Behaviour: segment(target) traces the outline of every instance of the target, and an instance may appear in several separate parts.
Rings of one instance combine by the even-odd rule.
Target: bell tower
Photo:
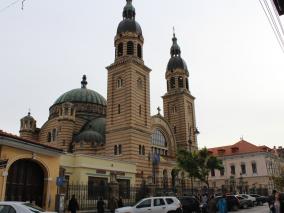
[[[149,82],[149,74],[151,70],[144,65],[143,56],[143,49],[144,39],[142,34],[142,30],[139,24],[135,19],[136,14],[135,9],[132,4],[132,0],[127,0],[123,12],[123,19],[119,24],[114,41],[115,51],[115,58],[114,63],[107,67],[108,73],[107,107],[106,128],[106,152],[107,156],[111,156],[120,160],[126,160],[131,162],[137,162],[137,172],[146,176],[151,174],[151,170],[147,167],[148,161],[148,153],[150,153],[150,105]],[[145,155],[139,156],[139,146],[145,145]]]
[[[181,49],[177,43],[177,39],[174,32],[172,40],[172,46],[170,50],[171,57],[169,61],[167,66],[167,70],[165,76],[167,83],[167,93],[163,97],[164,116],[170,124],[174,132],[177,143],[178,148],[193,151],[198,149],[197,140],[197,134],[199,133],[196,127],[194,102],[195,98],[190,93],[188,80],[189,74],[186,63],[181,56]]]

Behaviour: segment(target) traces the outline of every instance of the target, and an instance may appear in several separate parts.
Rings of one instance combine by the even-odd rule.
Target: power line
[[[277,40],[279,45],[283,52],[284,52],[284,43],[279,31],[279,30],[276,24],[275,23],[275,22],[271,13],[271,11],[269,11],[269,8],[267,8],[268,5],[266,3],[265,7],[262,2],[262,0],[259,0],[260,3],[264,11],[267,18],[272,29]],[[269,14],[267,13],[270,12]],[[265,8],[266,7],[266,10]]]
[[[0,12],[2,12],[11,7],[20,1],[22,0],[17,0],[4,7],[0,9]]]

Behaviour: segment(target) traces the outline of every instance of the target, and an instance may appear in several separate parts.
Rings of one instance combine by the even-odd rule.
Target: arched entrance
[[[12,201],[26,201],[35,202],[35,204],[41,207],[43,206],[44,176],[44,172],[42,168],[39,164],[34,161],[30,159],[20,159],[13,163],[9,169],[8,174],[6,185],[5,200]]]

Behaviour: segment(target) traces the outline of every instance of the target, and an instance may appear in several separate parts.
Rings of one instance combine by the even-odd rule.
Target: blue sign
[[[65,179],[63,176],[59,176],[61,177],[57,177],[56,181],[56,185],[59,187],[62,187],[64,185]]]

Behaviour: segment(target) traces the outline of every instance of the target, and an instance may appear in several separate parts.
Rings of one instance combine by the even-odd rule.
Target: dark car
[[[237,197],[239,200],[240,204],[240,208],[246,209],[250,207],[253,207],[253,202],[252,201],[241,196],[237,196]]]
[[[183,197],[178,197],[178,198],[180,201],[182,205],[183,211],[183,213],[199,213],[200,211],[200,204],[199,202],[195,197],[191,196],[181,196]]]
[[[251,194],[249,195],[256,198],[256,204],[258,205],[262,205],[267,202],[268,202],[268,197],[257,195],[259,194]]]
[[[234,195],[226,195],[227,204],[229,212],[230,211],[237,211],[241,206],[240,207],[240,202],[238,198]],[[216,204],[221,197],[222,199],[222,196],[218,196],[214,199],[216,199]]]

